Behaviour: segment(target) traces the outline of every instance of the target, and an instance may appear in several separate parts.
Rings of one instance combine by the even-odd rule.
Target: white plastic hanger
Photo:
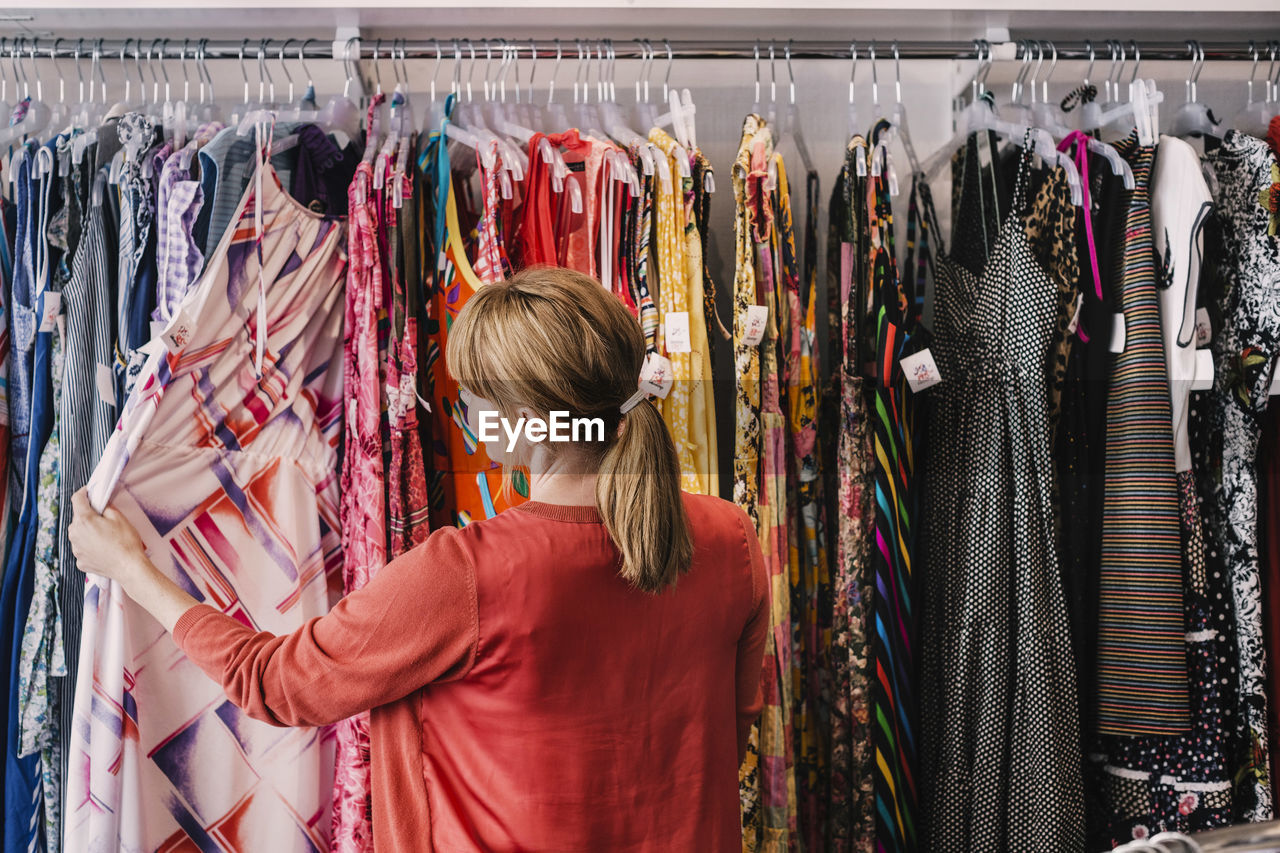
[[[1252,63],[1250,76],[1247,82],[1247,103],[1233,118],[1232,127],[1240,131],[1260,138],[1265,135],[1268,118],[1268,103],[1270,92],[1270,75],[1275,66],[1277,53],[1275,41],[1268,43],[1269,55],[1268,77],[1264,80],[1265,90],[1263,98],[1255,98],[1254,84],[1260,57],[1260,53],[1255,42],[1250,40],[1249,47]]]
[[[359,44],[359,38],[349,38],[344,47],[342,60],[344,71],[346,75],[342,93],[331,97],[320,111],[317,123],[336,136],[340,133],[339,141],[340,147],[345,147],[342,141],[342,136],[348,141],[359,136],[362,119],[359,108],[351,98],[351,88],[355,77],[351,55],[352,47]]]
[[[1064,115],[1059,107],[1049,99],[1048,83],[1057,64],[1057,49],[1052,41],[1038,45],[1042,52],[1046,47],[1053,52],[1050,70],[1041,84],[1041,97],[1037,103],[1035,96],[1036,79],[1032,83],[1032,109],[1036,125],[1045,128],[1058,137],[1064,137],[1070,134],[1073,129],[1067,125]],[[1132,190],[1135,186],[1135,181],[1131,167],[1114,147],[1086,134],[1088,151],[1097,154],[1106,160],[1114,175],[1121,177],[1125,189]],[[1038,78],[1038,67],[1035,76]]]
[[[1214,121],[1207,106],[1197,100],[1197,82],[1205,63],[1204,49],[1197,40],[1188,40],[1186,44],[1191,57],[1192,65],[1185,82],[1186,90],[1186,101],[1175,111],[1170,128],[1170,135],[1181,138],[1192,136],[1205,136],[1216,137],[1220,136],[1219,123]]]
[[[792,64],[791,52],[794,40],[790,38],[784,50],[784,55],[788,73],[789,83],[789,98],[786,123],[789,127],[806,174],[816,171],[806,143],[801,122],[799,117],[797,103],[797,89]]]
[[[855,41],[850,41],[851,67],[848,92],[848,135],[851,140],[856,136],[858,141],[854,144],[855,156],[855,169],[858,177],[865,177],[867,173],[867,149],[861,134],[862,130],[857,109],[855,95],[855,86],[857,63],[857,49]]]

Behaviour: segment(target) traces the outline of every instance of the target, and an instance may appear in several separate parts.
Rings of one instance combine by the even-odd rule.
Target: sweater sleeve
[[[365,587],[346,596],[326,615],[312,619],[287,636],[256,631],[207,605],[198,605],[185,612],[174,627],[174,639],[183,652],[222,687],[230,699],[253,718],[280,726],[318,726],[400,699],[429,682],[462,678],[473,664],[478,641],[478,615],[474,567],[459,542],[460,530],[442,527],[424,543],[383,567]]]
[[[739,639],[736,670],[737,734],[739,764],[745,756],[751,727],[764,707],[762,681],[766,636],[769,628],[770,612],[769,580],[758,538],[746,513],[739,510],[750,561],[751,610]]]

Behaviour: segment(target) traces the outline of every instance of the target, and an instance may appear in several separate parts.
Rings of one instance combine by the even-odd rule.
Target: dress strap
[[[1031,145],[1032,135],[1029,127],[1024,134],[1021,149],[1020,161],[1016,179],[1012,210],[1018,215],[1024,212],[1026,207],[1026,195],[1030,181],[1030,172],[1033,153]]]

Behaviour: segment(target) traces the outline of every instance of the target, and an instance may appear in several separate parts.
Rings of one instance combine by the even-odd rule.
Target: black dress
[[[921,647],[922,848],[933,852],[1023,849],[1035,839],[1052,839],[1056,853],[1082,853],[1085,847],[1079,716],[1066,604],[1058,568],[1053,515],[1045,363],[1055,334],[1058,285],[1034,258],[1019,215],[1006,218],[980,278],[942,255],[937,262],[933,352],[944,380],[928,393],[935,396],[927,459],[922,464],[925,482],[920,559],[924,590]],[[1023,190],[1015,190],[1015,212],[1023,210]],[[1018,184],[1026,184],[1026,160]]]

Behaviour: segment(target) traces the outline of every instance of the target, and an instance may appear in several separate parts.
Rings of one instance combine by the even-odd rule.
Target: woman
[[[657,408],[636,394],[645,348],[639,325],[619,301],[590,278],[563,269],[534,269],[477,292],[450,328],[447,361],[464,391],[469,427],[481,436],[479,411],[517,425],[520,418],[551,420],[553,411],[604,422],[604,431],[580,430],[578,442],[535,441],[523,430],[513,443],[502,428],[486,448],[494,459],[529,468],[532,500],[487,520],[436,530],[424,544],[387,565],[368,585],[287,637],[256,631],[189,596],[150,562],[137,534],[114,508],[97,515],[81,492],[75,497],[71,542],[82,570],[113,578],[173,635],[179,647],[253,717],[278,726],[320,726],[371,708],[373,835],[377,851],[442,850],[736,851],[741,849],[737,768],[762,701],[760,682],[768,609],[766,576],[755,532],[742,510],[718,498],[681,493],[675,448]]]

